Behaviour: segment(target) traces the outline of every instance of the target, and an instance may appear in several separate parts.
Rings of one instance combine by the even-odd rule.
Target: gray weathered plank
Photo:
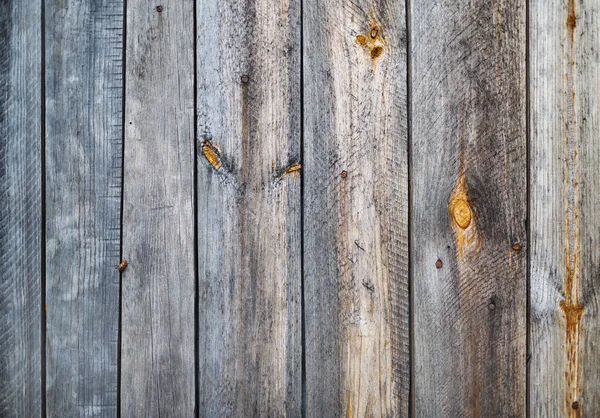
[[[412,86],[411,257],[414,303],[414,407],[416,417],[524,416],[526,405],[526,110],[526,9],[524,0],[491,2],[482,0],[411,2],[411,78]]]
[[[117,407],[119,276],[120,227],[122,128],[122,82],[123,4],[121,0],[67,3],[57,0],[46,0],[46,208],[46,283],[47,337],[46,341],[47,415],[53,417],[116,416]]]
[[[201,417],[301,417],[301,321],[300,162],[300,1],[261,0],[250,3],[244,0],[232,0],[225,2],[199,2],[197,11],[198,33],[198,180],[199,354],[199,411]]]
[[[531,315],[530,411],[533,417],[599,417],[600,411],[600,326],[598,321],[600,298],[600,197],[600,125],[600,1],[546,1],[534,0],[530,9],[531,115]]]
[[[409,375],[408,282],[408,193],[406,93],[406,45],[405,10],[404,1],[334,1],[308,0],[304,3],[304,33],[305,191],[304,229],[306,356],[306,415],[312,417],[339,416],[362,417],[408,416]]]
[[[42,246],[41,213],[42,209],[41,160],[41,27],[40,1],[24,1],[0,1],[0,123],[0,417],[41,417],[41,252]]]
[[[168,0],[157,4],[139,0],[128,0],[127,5],[126,73],[123,253],[129,264],[122,276],[122,416],[160,416],[191,417],[194,413],[194,319],[194,293],[195,289],[193,190],[194,168],[194,29],[193,0]]]

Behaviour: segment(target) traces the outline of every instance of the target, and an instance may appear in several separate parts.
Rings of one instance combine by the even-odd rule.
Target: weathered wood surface
[[[600,173],[600,77],[600,1],[539,1],[532,1],[530,22],[531,140],[531,314],[530,409],[532,417],[600,417],[600,325],[598,321],[600,298]]]
[[[408,416],[409,375],[408,246],[408,206],[406,58],[405,4],[401,1],[354,2],[309,0],[304,2],[304,187],[304,254],[306,358],[306,417],[336,416],[363,417]]]
[[[41,116],[41,18],[39,1],[0,1],[0,129],[0,417],[41,417],[41,288],[42,211]]]
[[[117,408],[119,274],[115,267],[119,264],[120,241],[121,166],[122,140],[122,59],[123,7],[121,1],[66,3],[59,1],[47,0],[45,5],[46,43],[46,244],[46,307],[47,323],[46,356],[47,417],[115,416]]]
[[[199,412],[201,417],[301,417],[301,317],[300,142],[300,1],[258,1],[232,0],[225,2],[199,2],[197,11],[198,143],[198,183],[197,194],[199,294],[198,334]]]
[[[160,6],[140,0],[128,0],[127,5],[124,210],[123,231],[123,257],[130,263],[122,275],[122,329],[121,416],[161,416],[190,417],[194,415],[195,396],[194,311],[195,282],[194,259],[194,82],[194,2],[190,0],[161,1]]]
[[[412,153],[411,256],[414,309],[414,408],[416,417],[524,416],[526,407],[526,118],[526,18],[525,1],[496,2],[459,0],[451,2],[411,2],[411,79]]]

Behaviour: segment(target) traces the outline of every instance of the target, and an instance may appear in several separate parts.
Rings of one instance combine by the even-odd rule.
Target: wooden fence
[[[343,417],[600,417],[600,0],[156,0],[1,0],[0,9],[0,417]]]

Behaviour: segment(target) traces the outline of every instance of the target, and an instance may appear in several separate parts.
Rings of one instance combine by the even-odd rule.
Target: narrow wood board
[[[600,289],[600,145],[600,1],[538,1],[531,2],[530,16],[531,148],[531,312],[530,409],[532,417],[600,417],[600,326],[599,321]]]
[[[199,413],[201,417],[301,417],[301,235],[300,224],[302,163],[300,159],[300,1],[259,0],[250,4],[243,0],[233,0],[226,2],[199,2],[197,11],[198,143],[198,231],[199,311],[198,317]]]
[[[41,302],[42,208],[41,95],[41,18],[39,1],[0,1],[0,123],[0,417],[41,417]]]
[[[128,0],[127,7],[126,72],[123,253],[128,265],[122,275],[122,341],[121,416],[161,416],[190,417],[194,415],[195,362],[194,357],[194,297],[195,293],[193,188],[194,170],[194,2],[190,0],[169,0],[157,4],[139,0]]]
[[[46,302],[47,328],[46,355],[47,417],[114,417],[117,412],[119,283],[120,224],[121,194],[123,2],[119,1],[68,3],[56,0],[47,0],[45,4],[46,50],[45,64],[46,92]]]
[[[414,310],[414,417],[524,416],[526,407],[526,207],[527,170],[526,153],[526,5],[524,0],[490,2],[484,1],[459,0],[450,2],[411,2],[411,107],[412,111],[411,176],[411,256]]]
[[[304,168],[304,253],[306,360],[306,416],[315,417],[335,416],[364,417],[408,416],[410,375],[409,360],[408,219],[407,111],[406,80],[407,76],[405,6],[403,1],[334,1],[308,0],[304,3]]]

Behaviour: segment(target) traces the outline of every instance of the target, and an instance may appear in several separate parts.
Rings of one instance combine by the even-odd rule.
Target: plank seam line
[[[194,233],[193,240],[194,262],[194,386],[195,384],[194,393],[194,416],[199,418],[200,414],[199,407],[200,397],[199,356],[200,352],[199,343],[200,328],[199,319],[199,259],[198,224],[199,220],[198,211],[198,88],[197,63],[198,59],[197,46],[198,29],[197,16],[197,2],[194,0],[193,5],[193,52],[194,56],[193,67],[193,104],[194,108],[193,113],[193,142],[194,157],[193,170],[193,215],[194,225],[193,229]]]
[[[123,260],[124,253],[123,242],[124,220],[124,203],[125,181],[125,122],[126,115],[125,111],[126,101],[126,46],[127,18],[127,0],[123,0],[122,37],[122,45],[121,68],[122,85],[121,130],[121,185],[120,218],[120,240],[119,244],[120,248],[120,261]],[[121,418],[121,390],[122,368],[122,322],[123,300],[123,283],[122,285],[123,272],[119,272],[119,296],[118,331],[117,374],[117,418]]]
[[[531,173],[531,127],[530,104],[530,15],[529,17],[530,8],[529,1],[525,1],[525,6],[525,109],[525,115],[526,167],[526,254],[526,325],[525,380],[525,416],[530,418],[530,364],[529,360],[531,351],[531,335],[530,323],[531,303],[530,299],[531,291],[531,284],[530,280],[531,274],[531,207],[530,201],[531,191],[530,185]]]
[[[305,222],[304,218],[305,212],[305,169],[300,172],[300,270],[301,316],[301,414],[302,418],[306,418],[306,341],[305,318],[305,256],[304,252],[305,248],[304,244]],[[304,107],[305,103],[304,88],[304,0],[300,0],[300,80],[300,158],[301,164],[305,166],[304,158],[305,154],[304,127]]]
[[[46,7],[45,0],[41,0],[40,20],[41,30],[41,60],[40,65],[41,79],[40,116],[41,148],[41,195],[41,257],[40,276],[41,322],[40,326],[41,330],[40,335],[41,340],[40,345],[41,369],[40,382],[41,386],[40,390],[41,396],[41,413],[42,417],[47,418],[47,413],[46,406],[47,402],[46,389],[46,339],[47,331],[46,298],[46,189],[46,84],[46,79],[45,75],[46,69],[46,43],[45,39],[46,35],[45,14]]]
[[[414,299],[413,290],[413,272],[411,251],[412,251],[412,161],[412,71],[411,67],[412,63],[411,56],[411,4],[410,0],[406,0],[405,5],[406,47],[406,106],[407,128],[407,192],[408,199],[407,206],[407,245],[408,249],[407,266],[408,276],[407,280],[408,284],[408,310],[409,316],[408,320],[409,334],[408,355],[409,359],[408,406],[408,413],[409,417],[415,417],[414,365],[414,320],[413,303]]]

